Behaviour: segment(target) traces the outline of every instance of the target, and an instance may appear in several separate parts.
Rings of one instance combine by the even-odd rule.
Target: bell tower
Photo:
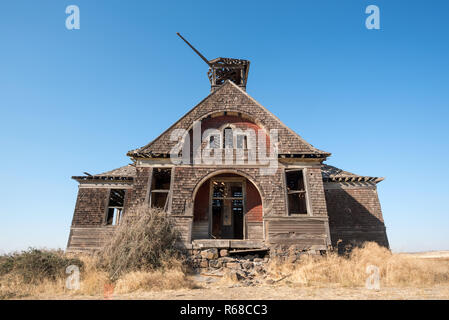
[[[177,34],[193,51],[199,55],[202,60],[209,66],[209,70],[207,74],[211,85],[211,91],[213,91],[217,88],[221,86],[227,79],[233,82],[244,90],[246,91],[246,87],[249,69],[250,61],[241,59],[225,58],[217,58],[212,60],[208,60],[195,48],[185,39],[178,33]]]

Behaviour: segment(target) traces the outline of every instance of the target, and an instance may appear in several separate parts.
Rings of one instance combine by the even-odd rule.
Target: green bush
[[[70,265],[77,265],[81,269],[83,266],[83,262],[76,258],[66,258],[61,250],[41,250],[34,248],[29,248],[28,250],[20,252],[16,252],[9,254],[0,256],[0,276],[11,274],[21,277],[24,283],[37,283],[45,279],[51,280],[55,280],[60,277],[64,277],[66,268]]]

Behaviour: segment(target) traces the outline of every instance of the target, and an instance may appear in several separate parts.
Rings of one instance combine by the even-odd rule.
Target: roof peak
[[[293,155],[297,154],[304,155],[314,155],[321,158],[326,158],[332,154],[316,148],[307,142],[298,134],[288,127],[270,111],[259,103],[239,86],[227,79],[219,88],[211,93],[194,107],[185,114],[155,139],[146,145],[140,148],[128,151],[127,155],[133,158],[168,157],[172,148],[179,142],[170,140],[170,133],[175,129],[191,130],[194,122],[204,118],[210,114],[220,112],[237,112],[249,116],[253,119],[258,119],[266,130],[275,129],[279,130],[279,155],[284,154]]]
[[[211,85],[211,91],[215,90],[222,85],[228,80],[232,81],[234,83],[246,91],[246,86],[248,75],[250,62],[249,60],[230,58],[225,58],[221,57],[210,60],[206,59],[197,49],[178,33],[176,34],[210,67],[207,74]]]

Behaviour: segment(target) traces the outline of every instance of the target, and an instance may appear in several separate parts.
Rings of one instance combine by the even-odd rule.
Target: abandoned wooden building
[[[185,248],[265,248],[275,245],[294,246],[299,250],[323,251],[339,245],[356,245],[372,240],[388,248],[388,242],[377,191],[377,184],[382,178],[357,175],[323,163],[331,154],[314,147],[286,126],[281,121],[246,92],[246,85],[250,63],[246,60],[220,58],[208,61],[211,91],[208,96],[149,144],[126,153],[134,163],[100,174],[71,177],[80,184],[68,242],[68,251],[99,249],[123,216],[142,206],[163,208],[171,218],[175,227],[179,230],[182,244]]]

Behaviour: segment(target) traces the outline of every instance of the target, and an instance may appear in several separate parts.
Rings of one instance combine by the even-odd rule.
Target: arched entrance
[[[214,176],[203,182],[196,193],[194,201],[194,216],[192,230],[192,240],[205,239],[263,239],[262,199],[257,189],[251,181],[241,175],[230,173],[225,173]]]

